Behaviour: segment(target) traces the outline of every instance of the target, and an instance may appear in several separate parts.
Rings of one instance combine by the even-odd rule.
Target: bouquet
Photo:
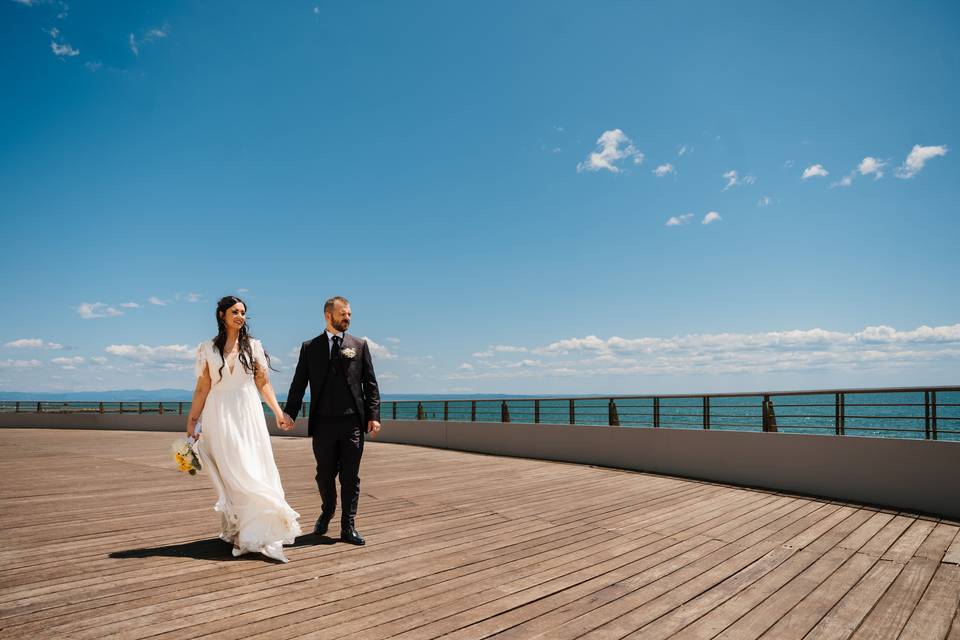
[[[174,442],[171,448],[171,452],[175,462],[180,471],[195,475],[202,467],[199,454],[196,449],[196,439],[192,437],[181,437]],[[197,431],[199,434],[199,423]]]

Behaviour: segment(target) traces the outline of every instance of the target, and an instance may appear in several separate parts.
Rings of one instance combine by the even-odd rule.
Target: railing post
[[[118,403],[119,405],[118,411],[121,415],[123,412],[123,402],[121,401]]]
[[[476,422],[476,400],[472,400],[471,403],[471,422]]]
[[[620,422],[616,405],[615,400],[611,397],[608,404],[608,422],[609,426],[620,426]]]
[[[141,401],[139,402],[138,403],[138,408],[137,412],[138,414],[142,414],[143,410],[143,402]]]
[[[510,423],[510,417],[509,408],[506,400],[503,400],[501,406],[501,423]]]
[[[42,408],[42,404],[41,402],[37,402],[37,407],[36,411],[37,413],[41,413],[43,412]]]
[[[104,412],[104,404],[101,400],[98,404],[98,413],[103,414]]]
[[[839,431],[839,435],[845,435],[845,394],[841,393],[839,398],[840,402]]]
[[[397,420],[397,408],[398,402],[394,400],[392,408],[392,416],[393,420]]]
[[[705,396],[703,398],[703,427],[706,431],[710,429],[710,406],[709,397]]]
[[[653,428],[660,428],[660,405],[659,398],[653,398]]]
[[[20,403],[18,400],[15,404],[15,413],[20,413]]]
[[[418,401],[417,410],[417,420],[424,420],[425,418],[424,410],[421,402]]]
[[[569,423],[572,425],[576,424],[575,419],[575,400],[571,398],[569,401]]]
[[[162,400],[159,404],[159,415],[164,415],[164,408]]]
[[[449,401],[444,400],[444,408],[443,419],[445,422],[449,420]]]
[[[178,403],[178,414],[181,415],[183,414],[183,404],[185,404],[181,401],[179,402]]]
[[[835,435],[841,435],[841,394],[836,392],[835,397]]]
[[[540,421],[540,400],[537,398],[534,402],[534,423],[539,425]]]
[[[764,395],[762,408],[763,430],[765,432],[777,432],[775,413],[773,405],[769,395]]]
[[[924,418],[924,427],[925,439],[931,439],[931,419],[930,408],[931,410],[930,401],[930,391],[924,391],[924,409],[925,413]]]
[[[931,391],[931,436],[932,440],[938,440],[937,408],[937,402],[936,391]]]

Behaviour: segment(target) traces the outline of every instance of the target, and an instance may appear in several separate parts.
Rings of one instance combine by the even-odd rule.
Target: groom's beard
[[[349,325],[349,321],[342,321],[338,322],[334,321],[331,321],[331,325],[339,332],[345,332]]]

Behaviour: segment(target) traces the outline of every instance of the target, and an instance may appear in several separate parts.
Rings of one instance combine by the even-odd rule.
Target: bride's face
[[[238,330],[245,324],[245,317],[246,311],[244,303],[237,303],[223,312],[223,317],[225,322],[228,327]]]

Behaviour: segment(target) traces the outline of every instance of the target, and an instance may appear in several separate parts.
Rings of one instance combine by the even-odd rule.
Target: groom
[[[350,324],[351,311],[348,299],[338,296],[326,301],[324,307],[326,329],[324,333],[302,344],[297,365],[284,408],[284,422],[290,427],[301,408],[303,395],[309,380],[311,395],[308,429],[317,465],[316,481],[321,495],[322,509],[314,531],[317,536],[325,535],[336,508],[336,493],[335,478],[339,472],[341,491],[341,540],[358,546],[366,543],[354,527],[360,487],[359,468],[364,442],[364,431],[374,436],[380,430],[379,413],[380,401],[378,387],[367,342],[344,333]]]

